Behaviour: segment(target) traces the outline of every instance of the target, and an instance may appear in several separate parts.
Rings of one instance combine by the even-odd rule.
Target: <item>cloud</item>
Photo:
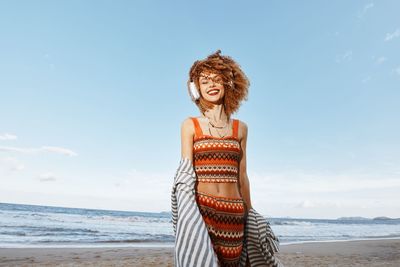
[[[65,155],[70,156],[78,156],[76,155],[78,154],[73,151],[65,148],[59,147],[47,146],[43,146],[41,149],[41,150],[51,152]]]
[[[101,196],[107,196],[112,197],[116,195],[123,197],[131,198],[139,200],[144,200],[149,198],[149,191],[154,196],[153,199],[161,202],[165,201],[166,196],[170,195],[169,191],[172,187],[173,174],[167,175],[166,173],[146,170],[130,169],[131,170],[120,171],[120,173],[112,175],[108,180],[110,181],[109,186],[97,189],[97,193],[101,192]]]
[[[397,68],[393,70],[397,75],[400,75],[400,66],[397,67]]]
[[[314,207],[317,205],[313,202],[308,200],[305,200],[296,205],[297,208],[309,208]]]
[[[343,170],[323,169],[285,168],[281,170],[271,170],[257,173],[249,170],[249,176],[252,204],[263,213],[273,214],[277,216],[313,217],[315,218],[349,216],[359,215],[368,216],[376,216],[380,213],[389,216],[394,215],[400,206],[398,195],[400,188],[399,165],[397,160],[383,170],[372,167],[352,168]],[[363,205],[370,206],[367,210],[359,211]],[[371,205],[375,201],[381,201],[381,204]]]
[[[16,140],[17,138],[17,136],[12,134],[6,133],[0,135],[0,140]]]
[[[370,78],[372,77],[368,76],[363,79],[362,80],[363,83],[366,83],[372,79]]]
[[[75,152],[69,149],[60,147],[48,146],[43,146],[39,148],[22,148],[12,147],[0,146],[0,152],[3,151],[14,152],[28,154],[33,154],[43,152],[48,152],[65,155],[68,156],[76,156],[79,155]]]
[[[392,33],[387,33],[385,39],[385,41],[390,41],[400,36],[400,30],[399,28],[397,29]]]
[[[303,194],[314,193],[341,193],[375,189],[387,189],[400,188],[400,178],[395,175],[392,169],[392,175],[389,174],[382,177],[383,175],[379,173],[375,174],[369,172],[365,173],[361,171],[347,171],[347,173],[315,171],[309,170],[296,169],[289,171],[273,172],[261,174],[250,173],[249,177],[251,185],[256,187],[256,191],[263,192],[265,190],[271,192],[286,192]]]
[[[56,67],[54,63],[53,62],[49,62],[48,65],[51,70],[54,70]],[[51,59],[51,55],[47,53],[43,55],[45,56],[44,57],[46,61],[49,61]]]
[[[55,175],[56,174],[50,173],[52,172],[48,172],[46,173],[40,174],[38,178],[41,182],[56,181],[57,179]]]
[[[353,52],[350,50],[346,51],[345,53],[341,55],[337,55],[336,58],[336,62],[339,63],[344,61],[348,61],[352,59]]]
[[[293,206],[296,208],[313,208],[320,207],[331,208],[331,207],[335,208],[339,208],[343,205],[337,201],[336,202],[328,201],[327,201],[307,200],[309,199],[305,200],[304,200]]]
[[[4,158],[0,158],[0,167],[5,170],[8,171],[19,171],[24,169],[25,167],[24,165],[15,158],[11,157],[2,157]]]
[[[371,3],[366,4],[363,8],[358,14],[358,18],[360,18],[360,19],[366,14],[368,10],[374,7],[374,3],[371,2]]]
[[[387,59],[388,58],[382,56],[380,57],[376,60],[376,62],[377,64],[381,64],[385,62]]]

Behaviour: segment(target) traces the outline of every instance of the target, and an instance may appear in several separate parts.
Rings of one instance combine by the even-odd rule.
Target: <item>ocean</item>
[[[155,213],[72,208],[17,204],[0,203],[0,247],[86,247],[147,246],[174,246],[174,239],[173,230],[170,212]],[[351,219],[313,219],[291,218],[274,218],[266,217],[275,233],[278,237],[281,245],[295,243],[318,241],[334,241],[367,239],[400,238],[400,220],[383,220],[357,218]]]

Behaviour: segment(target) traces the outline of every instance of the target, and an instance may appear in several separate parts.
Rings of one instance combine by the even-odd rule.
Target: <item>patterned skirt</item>
[[[225,197],[215,196],[205,192],[200,192],[198,191],[196,195],[196,201],[199,207],[200,211],[208,230],[214,250],[217,255],[221,267],[228,267],[239,266],[240,256],[242,251],[244,235],[245,209],[246,210],[244,202],[241,197]]]

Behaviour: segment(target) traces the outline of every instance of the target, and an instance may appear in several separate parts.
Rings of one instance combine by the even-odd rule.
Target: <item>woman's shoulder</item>
[[[242,138],[247,138],[248,127],[246,123],[242,120],[236,119],[238,122],[238,135],[240,140],[244,139]]]
[[[182,124],[190,125],[194,125],[194,120],[196,120],[200,123],[205,122],[205,119],[207,118],[200,116],[189,116],[184,119],[183,120]]]
[[[185,125],[193,124],[193,119],[201,120],[201,117],[192,116],[188,116],[183,119],[181,124],[187,124]]]
[[[195,118],[191,116],[187,116],[189,117],[184,118],[181,123],[181,129],[186,132],[190,133],[194,133],[195,129],[192,118]]]
[[[235,118],[232,119],[236,119],[238,122],[239,129],[243,129],[246,128],[247,130],[247,124],[242,120]]]

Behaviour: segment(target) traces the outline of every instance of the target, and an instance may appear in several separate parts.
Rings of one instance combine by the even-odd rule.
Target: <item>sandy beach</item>
[[[151,247],[141,248],[131,247],[119,248],[0,248],[0,266],[169,266],[173,267],[173,247],[160,247],[162,248]],[[317,242],[298,244],[281,245],[281,251],[279,257],[285,266],[400,266],[400,239],[386,239],[384,240],[342,241],[338,242]]]

